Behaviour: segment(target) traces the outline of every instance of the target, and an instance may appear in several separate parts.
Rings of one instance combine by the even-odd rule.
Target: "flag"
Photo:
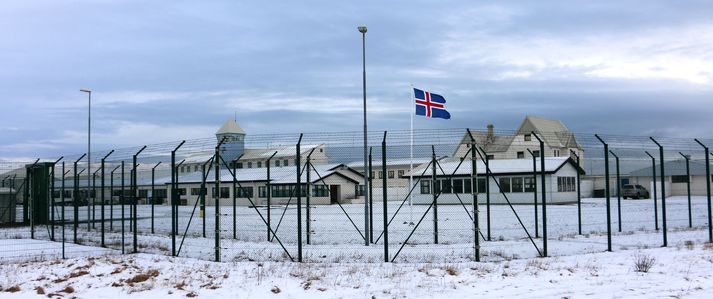
[[[416,109],[416,115],[425,116],[431,118],[437,118],[450,119],[450,114],[445,108],[446,99],[443,96],[418,89],[414,88],[414,92]]]

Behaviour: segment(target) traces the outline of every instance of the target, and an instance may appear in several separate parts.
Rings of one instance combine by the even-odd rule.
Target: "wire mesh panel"
[[[479,259],[485,261],[676,245],[709,239],[710,154],[705,147],[713,141],[635,136],[579,134],[551,129],[557,126],[525,125],[517,131],[452,129],[382,132],[369,132],[365,147],[363,132],[253,135],[227,131],[216,137],[93,152],[91,162],[83,155],[0,164],[0,196],[11,199],[0,204],[1,240],[11,245],[7,251],[37,248],[38,256],[73,245],[72,253],[143,252],[225,261],[236,260],[325,262],[453,262]],[[33,193],[29,192],[25,165],[36,163],[55,163],[48,174],[48,206],[33,205]],[[45,211],[49,221],[40,221],[32,209]]]

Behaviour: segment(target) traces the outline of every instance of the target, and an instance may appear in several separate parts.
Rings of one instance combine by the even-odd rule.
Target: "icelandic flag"
[[[445,108],[446,99],[443,96],[418,89],[414,88],[415,101],[416,109],[416,115],[425,116],[431,118],[437,118],[450,119],[450,114]]]

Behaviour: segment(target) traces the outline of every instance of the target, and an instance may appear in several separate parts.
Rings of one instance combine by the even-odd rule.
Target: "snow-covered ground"
[[[423,215],[423,220],[397,257],[396,262],[462,262],[472,260],[474,253],[474,235],[472,219],[472,206],[444,205],[438,207],[438,232],[439,244],[434,244],[433,210],[426,212],[427,206],[417,205],[410,207],[405,204],[389,226],[389,258],[392,259],[414,228]],[[283,250],[277,240],[267,241],[267,229],[257,212],[267,218],[267,208],[236,207],[235,222],[233,227],[233,206],[222,206],[220,212],[220,258],[224,261],[284,261],[297,256],[296,210],[295,206],[276,206],[271,209],[273,229],[287,251]],[[383,216],[380,203],[374,203],[374,237],[378,242],[368,247],[364,246],[363,233],[363,205],[356,204],[339,206],[312,206],[310,244],[306,245],[307,235],[303,236],[304,261],[319,262],[370,262],[383,260],[383,238],[379,239],[382,229]],[[548,255],[556,256],[606,251],[606,208],[604,199],[584,199],[582,206],[582,235],[577,234],[577,205],[548,205]],[[494,204],[491,208],[491,242],[481,242],[483,259],[487,261],[535,257],[543,247],[542,238],[533,240],[538,248],[534,247],[509,206]],[[654,229],[654,206],[652,200],[622,200],[622,232],[618,232],[617,203],[612,199],[613,250],[640,249],[656,247],[662,245],[662,232]],[[215,207],[207,207],[205,219],[191,206],[180,206],[179,211],[179,235],[176,241],[181,256],[215,260]],[[670,246],[680,245],[687,241],[701,242],[707,239],[707,205],[705,197],[694,197],[692,201],[693,228],[688,228],[688,208],[686,197],[669,197],[667,201],[667,220]],[[151,206],[140,205],[138,209],[138,251],[170,255],[172,244],[169,232],[171,227],[170,206],[155,206],[154,230],[151,234]],[[28,241],[30,233],[27,227],[0,230],[0,239],[8,239],[15,243],[0,247],[0,260],[61,256],[61,226],[55,226],[55,242],[42,245],[18,245],[19,240]],[[88,224],[87,207],[80,207],[78,241],[85,246],[68,250],[66,256],[73,257],[83,252],[102,254],[108,249],[93,247],[100,244],[100,223]],[[120,253],[122,248],[120,206],[113,206],[114,221],[110,226],[110,207],[105,206],[106,247]],[[534,238],[534,207],[530,205],[519,205],[514,207],[527,230]],[[133,251],[133,236],[127,219],[124,223],[124,251]],[[67,207],[65,211],[69,224],[64,227],[67,244],[73,241],[72,208]],[[480,205],[480,220],[483,237],[488,235],[487,206]],[[48,226],[36,226],[35,239],[48,241],[51,230]],[[388,217],[392,217],[400,204],[390,201]],[[541,207],[538,211],[540,237],[542,234]],[[95,218],[100,220],[100,209],[97,205]],[[663,227],[661,214],[659,210],[659,227]],[[204,219],[206,236],[202,236]],[[128,218],[129,206],[124,210]],[[306,232],[306,219],[302,226]],[[233,228],[237,236],[233,240]]]
[[[217,263],[189,258],[173,258],[159,255],[141,254],[123,256],[115,255],[4,264],[0,264],[0,298],[33,298],[61,296],[83,298],[149,298],[180,297],[219,298],[484,298],[572,298],[583,297],[606,298],[615,297],[638,298],[668,297],[679,298],[709,298],[713,292],[713,245],[700,243],[690,243],[673,247],[584,254],[546,258],[536,258],[484,263],[467,262],[455,263],[344,263],[239,262]],[[636,271],[636,262],[651,257],[654,263],[647,273]]]

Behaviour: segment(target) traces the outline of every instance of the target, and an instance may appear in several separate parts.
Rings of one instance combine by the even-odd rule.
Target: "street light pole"
[[[91,95],[92,91],[87,89],[80,89],[80,92],[84,92],[88,94],[88,139],[87,160],[87,174],[91,173]],[[87,181],[87,208],[89,211],[89,198],[91,198],[90,187],[90,177],[88,174]],[[92,207],[94,207],[94,203],[92,201]],[[88,218],[88,222],[90,222],[89,220]]]
[[[367,200],[369,197],[368,178],[367,169],[368,171],[367,162],[367,117],[366,92],[366,82],[365,59],[365,35],[367,31],[367,26],[359,26],[358,29],[361,34],[362,32],[362,51],[363,73],[363,127],[364,137],[363,158],[364,184],[364,212],[365,218],[364,231],[366,236],[366,233],[369,229],[368,224],[369,226],[368,204]],[[369,246],[369,241],[365,236],[365,246]]]

